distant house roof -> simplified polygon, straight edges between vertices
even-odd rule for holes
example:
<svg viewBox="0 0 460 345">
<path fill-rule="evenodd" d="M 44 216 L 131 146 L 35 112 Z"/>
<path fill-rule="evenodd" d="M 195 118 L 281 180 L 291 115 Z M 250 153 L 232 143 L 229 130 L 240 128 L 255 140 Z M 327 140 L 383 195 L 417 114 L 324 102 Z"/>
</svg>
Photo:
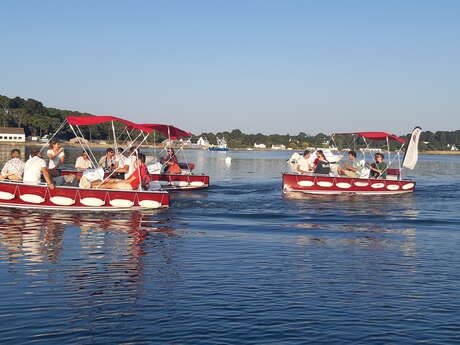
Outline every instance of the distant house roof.
<svg viewBox="0 0 460 345">
<path fill-rule="evenodd" d="M 8 134 L 23 135 L 25 134 L 23 128 L 5 127 L 0 127 L 0 133 L 4 134 Z"/>
</svg>

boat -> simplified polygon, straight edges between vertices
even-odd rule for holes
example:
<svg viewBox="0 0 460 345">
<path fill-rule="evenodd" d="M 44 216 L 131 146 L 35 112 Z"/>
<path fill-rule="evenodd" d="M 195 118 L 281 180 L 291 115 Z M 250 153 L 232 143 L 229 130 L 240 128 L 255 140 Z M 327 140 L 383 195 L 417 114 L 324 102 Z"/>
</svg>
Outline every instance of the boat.
<svg viewBox="0 0 460 345">
<path fill-rule="evenodd" d="M 391 157 L 390 148 L 390 141 L 402 144 L 399 150 L 394 156 L 394 160 L 388 159 L 387 179 L 375 179 L 369 178 L 369 170 L 367 173 L 355 178 L 338 175 L 337 170 L 338 162 L 331 162 L 331 173 L 327 175 L 314 174 L 314 173 L 303 174 L 291 171 L 283 173 L 282 178 L 282 185 L 283 193 L 323 194 L 330 195 L 392 195 L 410 193 L 415 190 L 416 182 L 411 179 L 403 179 L 403 168 L 414 169 L 418 159 L 418 144 L 421 131 L 420 127 L 416 127 L 413 131 L 401 165 L 400 155 L 406 144 L 405 140 L 393 135 L 383 132 L 367 132 L 339 133 L 332 135 L 349 135 L 362 138 L 367 147 L 372 141 L 386 141 L 388 150 L 387 157 Z M 364 166 L 365 161 L 363 160 L 359 162 Z M 396 168 L 391 166 L 397 164 Z"/>
<path fill-rule="evenodd" d="M 229 151 L 229 149 L 226 142 L 225 138 L 216 138 L 217 142 L 217 144 L 216 146 L 212 146 L 207 149 L 210 151 Z"/>
<path fill-rule="evenodd" d="M 45 184 L 34 185 L 16 181 L 2 180 L 0 184 L 0 207 L 25 209 L 80 211 L 91 211 L 108 212 L 164 208 L 169 207 L 169 194 L 165 191 L 158 191 L 144 190 L 141 185 L 138 190 L 122 190 L 83 188 L 73 186 L 57 186 L 52 190 Z M 137 144 L 137 148 L 145 141 L 152 130 L 129 121 L 111 116 L 96 116 L 84 117 L 67 117 L 65 121 L 49 140 L 53 139 L 61 129 L 68 125 L 76 137 L 83 137 L 80 126 L 90 125 L 111 122 L 115 134 L 114 122 L 122 123 L 139 131 L 140 142 Z M 96 167 L 97 162 L 87 142 L 80 142 L 83 150 L 88 153 Z"/>
<path fill-rule="evenodd" d="M 147 165 L 150 176 L 150 181 L 157 184 L 159 189 L 170 191 L 196 190 L 208 188 L 210 183 L 210 179 L 208 175 L 193 172 L 195 165 L 189 162 L 179 162 L 179 166 L 182 170 L 182 174 L 170 174 L 165 171 L 165 165 L 160 162 L 152 162 Z M 167 137 L 169 142 L 182 138 L 190 138 L 192 134 L 171 125 L 159 124 L 141 124 L 142 127 L 148 128 Z M 175 156 L 178 157 L 178 153 L 184 149 L 182 144 L 175 153 Z M 154 189 L 154 183 L 152 187 Z"/>
</svg>

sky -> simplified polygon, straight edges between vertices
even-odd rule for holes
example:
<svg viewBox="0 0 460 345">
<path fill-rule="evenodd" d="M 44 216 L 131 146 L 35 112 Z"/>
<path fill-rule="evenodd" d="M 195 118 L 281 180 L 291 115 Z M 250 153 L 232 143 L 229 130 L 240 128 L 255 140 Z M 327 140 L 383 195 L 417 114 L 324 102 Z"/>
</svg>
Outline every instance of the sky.
<svg viewBox="0 0 460 345">
<path fill-rule="evenodd" d="M 285 134 L 381 130 L 399 134 L 409 133 L 416 124 L 427 130 L 455 130 L 460 128 L 460 1 L 435 0 L 337 1 L 282 0 L 146 1 L 33 0 L 29 1 L 3 0 L 0 13 L 0 94 L 40 100 L 47 106 L 105 115 L 119 116 L 132 121 L 173 124 L 195 133 L 240 129 L 246 133 Z"/>
</svg>

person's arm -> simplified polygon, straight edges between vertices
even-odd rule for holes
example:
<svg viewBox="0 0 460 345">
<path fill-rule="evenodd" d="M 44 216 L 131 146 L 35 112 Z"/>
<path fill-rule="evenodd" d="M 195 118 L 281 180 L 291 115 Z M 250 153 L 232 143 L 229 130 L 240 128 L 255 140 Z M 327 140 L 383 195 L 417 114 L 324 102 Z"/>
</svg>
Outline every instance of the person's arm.
<svg viewBox="0 0 460 345">
<path fill-rule="evenodd" d="M 120 168 L 115 171 L 118 173 L 125 173 L 129 171 L 129 165 L 124 165 L 123 168 Z"/>
<path fill-rule="evenodd" d="M 5 177 L 7 173 L 8 169 L 8 162 L 6 162 L 3 167 L 0 174 L 2 176 L 0 177 Z"/>
<path fill-rule="evenodd" d="M 50 189 L 54 189 L 55 187 L 55 186 L 52 180 L 48 170 L 46 167 L 42 167 L 44 168 L 41 168 L 41 171 L 47 184 Z"/>
</svg>

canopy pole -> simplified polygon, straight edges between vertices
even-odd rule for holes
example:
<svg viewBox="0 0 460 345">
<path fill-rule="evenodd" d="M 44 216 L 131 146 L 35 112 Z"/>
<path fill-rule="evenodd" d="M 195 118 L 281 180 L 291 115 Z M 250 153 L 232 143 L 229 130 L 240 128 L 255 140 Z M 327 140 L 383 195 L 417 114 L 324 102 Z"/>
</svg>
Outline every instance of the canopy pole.
<svg viewBox="0 0 460 345">
<path fill-rule="evenodd" d="M 81 140 L 80 138 L 84 139 L 83 132 L 82 134 L 81 130 L 77 124 L 76 126 L 80 134 L 80 136 L 77 135 L 74 130 L 72 125 L 69 124 L 69 125 L 72 129 L 75 135 L 78 139 L 80 144 L 81 145 L 83 150 L 87 153 L 90 159 L 92 158 L 95 164 L 94 167 L 99 166 L 98 162 L 94 155 L 89 146 L 89 144 L 86 145 L 88 149 L 89 150 L 85 150 L 84 144 Z"/>
<path fill-rule="evenodd" d="M 116 135 L 114 124 L 114 122 L 112 119 L 111 123 L 113 135 L 114 143 L 115 153 L 117 156 L 118 152 L 118 145 Z"/>
<path fill-rule="evenodd" d="M 55 132 L 47 141 L 47 142 L 43 144 L 39 152 L 41 154 L 46 146 L 49 145 L 49 144 L 51 141 L 64 126 L 65 125 L 67 121 L 65 120 L 64 120 Z"/>
</svg>

